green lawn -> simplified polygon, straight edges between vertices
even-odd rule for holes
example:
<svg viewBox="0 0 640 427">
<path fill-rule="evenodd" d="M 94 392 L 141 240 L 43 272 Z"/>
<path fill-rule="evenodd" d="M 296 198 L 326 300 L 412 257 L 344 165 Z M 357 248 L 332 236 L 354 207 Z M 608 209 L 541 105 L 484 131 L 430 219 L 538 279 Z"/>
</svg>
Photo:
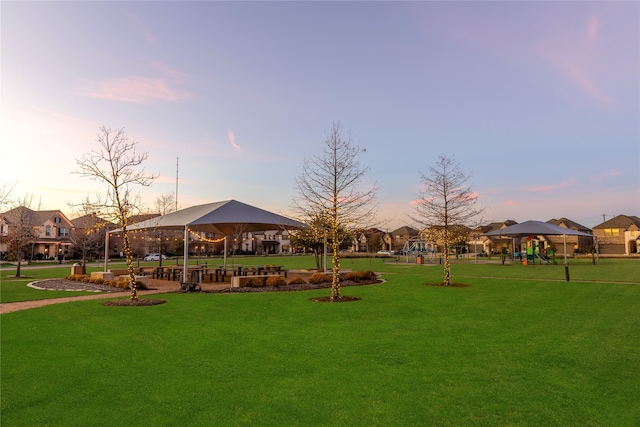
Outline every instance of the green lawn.
<svg viewBox="0 0 640 427">
<path fill-rule="evenodd" d="M 309 297 L 328 294 L 328 290 L 288 293 L 232 294 L 168 294 L 154 297 L 168 300 L 168 304 L 139 308 L 102 306 L 98 300 L 68 303 L 1 315 L 1 423 L 8 426 L 229 425 L 307 426 L 514 425 L 634 426 L 640 424 L 640 291 L 637 261 L 604 260 L 598 265 L 571 260 L 571 282 L 565 282 L 563 266 L 477 265 L 466 262 L 453 265 L 453 280 L 471 285 L 464 288 L 445 288 L 422 285 L 442 279 L 441 265 L 404 265 L 391 260 L 346 260 L 343 268 L 382 270 L 387 284 L 344 288 L 343 293 L 363 298 L 357 302 L 332 304 L 310 302 Z M 300 257 L 271 258 L 268 263 L 295 267 L 313 261 Z M 245 264 L 256 264 L 255 259 L 245 258 Z"/>
</svg>

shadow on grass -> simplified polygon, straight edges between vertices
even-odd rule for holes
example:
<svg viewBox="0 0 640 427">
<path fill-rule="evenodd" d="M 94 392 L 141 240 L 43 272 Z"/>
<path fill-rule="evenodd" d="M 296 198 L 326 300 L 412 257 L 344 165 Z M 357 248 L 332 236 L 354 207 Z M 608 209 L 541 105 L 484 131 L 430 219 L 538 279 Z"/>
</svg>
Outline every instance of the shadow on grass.
<svg viewBox="0 0 640 427">
<path fill-rule="evenodd" d="M 149 306 L 153 306 L 163 304 L 167 302 L 166 300 L 154 299 L 141 299 L 137 300 L 125 299 L 117 300 L 108 301 L 101 304 L 104 306 L 123 306 L 132 307 Z"/>
<path fill-rule="evenodd" d="M 443 284 L 445 283 L 439 282 L 437 283 L 426 283 L 423 285 L 427 286 L 446 287 L 469 287 L 471 286 L 467 284 L 457 283 L 451 283 L 447 286 Z"/>
</svg>

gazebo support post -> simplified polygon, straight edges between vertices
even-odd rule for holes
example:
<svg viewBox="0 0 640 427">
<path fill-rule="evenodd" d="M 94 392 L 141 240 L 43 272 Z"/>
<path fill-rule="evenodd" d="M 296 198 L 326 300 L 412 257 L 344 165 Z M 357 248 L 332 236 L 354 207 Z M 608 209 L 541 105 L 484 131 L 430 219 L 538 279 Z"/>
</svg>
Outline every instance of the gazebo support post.
<svg viewBox="0 0 640 427">
<path fill-rule="evenodd" d="M 107 272 L 108 270 L 108 260 L 109 240 L 109 230 L 107 229 L 105 229 L 105 249 L 104 268 L 104 272 Z"/>
<path fill-rule="evenodd" d="M 567 282 L 571 281 L 570 280 L 569 269 L 567 261 L 567 253 L 566 238 L 566 234 L 563 235 L 564 251 L 564 261 L 565 277 Z"/>
<path fill-rule="evenodd" d="M 189 246 L 189 234 L 188 225 L 185 225 L 184 238 L 184 243 L 183 274 L 183 283 L 187 283 L 188 281 L 188 260 L 189 254 L 188 256 Z"/>
<path fill-rule="evenodd" d="M 225 271 L 227 267 L 227 253 L 228 247 L 227 243 L 228 239 L 226 234 L 225 236 L 224 243 L 223 260 L 223 264 Z"/>
</svg>

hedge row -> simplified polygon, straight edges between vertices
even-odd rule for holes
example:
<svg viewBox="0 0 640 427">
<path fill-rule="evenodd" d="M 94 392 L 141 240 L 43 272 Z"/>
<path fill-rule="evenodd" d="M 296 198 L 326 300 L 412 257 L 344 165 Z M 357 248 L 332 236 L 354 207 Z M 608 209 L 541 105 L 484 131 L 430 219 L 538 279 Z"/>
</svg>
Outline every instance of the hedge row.
<svg viewBox="0 0 640 427">
<path fill-rule="evenodd" d="M 101 278 L 92 278 L 88 275 L 72 275 L 65 276 L 66 279 L 81 282 L 107 286 L 124 289 L 129 289 L 129 281 L 125 279 L 121 280 L 105 280 Z M 136 281 L 135 284 L 138 290 L 146 290 L 147 286 L 143 283 L 139 281 Z"/>
<path fill-rule="evenodd" d="M 287 285 L 287 282 L 285 278 L 281 276 L 272 276 L 267 278 L 263 277 L 250 278 L 245 281 L 245 286 L 250 287 L 281 286 Z M 356 272 L 349 272 L 340 274 L 340 281 L 359 281 L 375 279 L 376 275 L 371 271 L 358 271 Z M 332 275 L 324 273 L 313 273 L 309 279 L 309 284 L 319 284 L 332 282 Z M 288 283 L 289 285 L 298 284 L 305 284 L 305 280 L 300 277 L 293 277 Z"/>
</svg>

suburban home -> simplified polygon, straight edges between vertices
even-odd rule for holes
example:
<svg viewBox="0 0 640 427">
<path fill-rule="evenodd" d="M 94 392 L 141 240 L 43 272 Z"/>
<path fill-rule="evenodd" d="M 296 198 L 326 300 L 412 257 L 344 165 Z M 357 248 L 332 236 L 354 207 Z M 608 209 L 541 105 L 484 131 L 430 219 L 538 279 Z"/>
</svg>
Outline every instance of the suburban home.
<svg viewBox="0 0 640 427">
<path fill-rule="evenodd" d="M 352 240 L 352 244 L 350 250 L 353 252 L 376 252 L 382 248 L 382 244 L 384 232 L 376 228 L 370 228 L 357 233 Z"/>
<path fill-rule="evenodd" d="M 594 246 L 593 237 L 566 235 L 566 241 L 567 255 L 578 253 L 590 253 Z M 576 222 L 566 218 L 561 218 L 559 219 L 553 219 L 546 221 L 547 223 L 572 230 L 579 231 L 590 234 L 592 234 L 592 230 Z M 565 238 L 561 235 L 550 235 L 545 237 L 547 243 L 547 247 L 553 247 L 557 255 L 564 255 Z"/>
<path fill-rule="evenodd" d="M 388 250 L 398 252 L 402 251 L 405 247 L 405 243 L 410 239 L 419 239 L 419 231 L 411 227 L 407 226 L 403 226 L 389 233 L 385 233 L 382 239 L 382 250 Z"/>
<path fill-rule="evenodd" d="M 113 224 L 109 224 L 95 213 L 90 213 L 71 220 L 73 227 L 71 234 L 71 239 L 74 246 L 71 253 L 77 258 L 81 258 L 83 253 L 86 258 L 100 259 L 104 257 L 105 232 L 107 228 L 116 228 Z"/>
<path fill-rule="evenodd" d="M 252 232 L 243 233 L 240 245 L 236 248 L 247 253 L 253 253 L 258 255 L 277 254 L 279 255 L 291 253 L 291 244 L 288 230 L 271 230 L 273 231 L 257 232 L 250 233 Z"/>
<path fill-rule="evenodd" d="M 495 222 L 476 228 L 469 233 L 468 242 L 470 252 L 481 253 L 489 255 L 493 253 L 514 253 L 514 239 L 507 237 L 493 237 L 483 236 L 483 234 L 510 226 L 518 223 L 510 219 L 502 222 Z M 518 247 L 519 239 L 515 246 Z"/>
<path fill-rule="evenodd" d="M 640 218 L 636 216 L 619 215 L 598 225 L 593 228 L 593 234 L 600 254 L 608 254 L 631 255 L 640 253 Z"/>
<path fill-rule="evenodd" d="M 18 243 L 21 249 L 20 259 L 63 259 L 69 257 L 72 245 L 71 234 L 74 225 L 61 211 L 57 210 L 36 211 L 24 206 L 21 206 L 0 214 L 0 253 L 5 257 L 15 250 Z"/>
</svg>

